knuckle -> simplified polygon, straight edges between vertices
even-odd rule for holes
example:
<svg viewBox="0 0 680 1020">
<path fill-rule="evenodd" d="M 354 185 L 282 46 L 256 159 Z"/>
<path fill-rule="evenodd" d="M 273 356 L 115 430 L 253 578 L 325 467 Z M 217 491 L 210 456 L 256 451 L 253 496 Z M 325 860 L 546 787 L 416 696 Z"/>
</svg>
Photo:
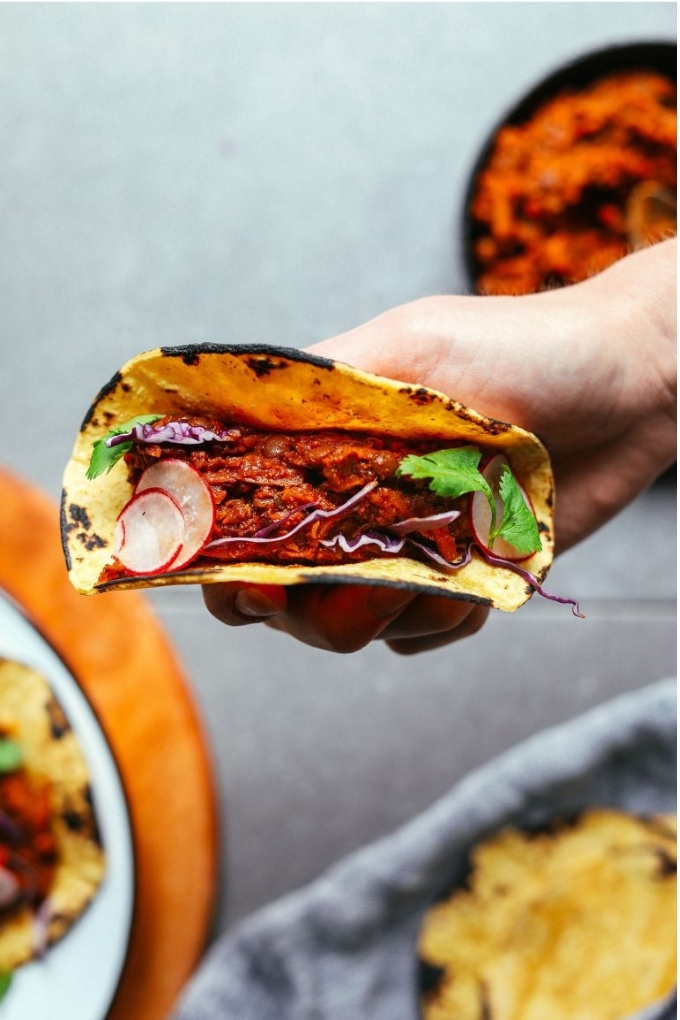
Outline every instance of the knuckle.
<svg viewBox="0 0 680 1020">
<path fill-rule="evenodd" d="M 236 612 L 234 604 L 236 591 L 224 585 L 215 584 L 202 586 L 204 604 L 209 613 L 219 621 L 229 626 L 241 626 L 251 622 Z"/>
<path fill-rule="evenodd" d="M 488 616 L 489 610 L 485 608 L 478 608 L 473 610 L 467 618 L 465 630 L 466 632 L 466 636 L 471 636 L 479 632 L 485 623 Z"/>
</svg>

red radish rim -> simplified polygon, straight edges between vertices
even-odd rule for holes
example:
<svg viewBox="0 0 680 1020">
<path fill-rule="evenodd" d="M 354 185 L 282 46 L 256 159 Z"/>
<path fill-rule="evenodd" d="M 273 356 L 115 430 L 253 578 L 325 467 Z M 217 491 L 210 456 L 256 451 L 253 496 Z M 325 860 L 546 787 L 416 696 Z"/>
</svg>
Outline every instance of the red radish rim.
<svg viewBox="0 0 680 1020">
<path fill-rule="evenodd" d="M 167 571 L 175 562 L 182 548 L 181 538 L 171 557 L 160 566 L 153 569 L 140 570 L 130 566 L 121 559 L 120 555 L 127 540 L 124 516 L 134 504 L 143 498 L 150 496 L 161 496 L 169 501 L 177 511 L 182 521 L 184 520 L 181 509 L 172 495 L 161 487 L 150 487 L 140 492 L 136 491 L 120 512 L 115 523 L 120 526 L 123 534 L 123 542 L 116 550 L 115 555 L 128 573 L 133 576 L 153 576 Z"/>
<path fill-rule="evenodd" d="M 198 470 L 187 461 L 176 458 L 164 458 L 146 468 L 138 481 L 135 492 L 140 493 L 158 488 L 170 495 L 183 517 L 185 528 L 185 535 L 176 558 L 172 562 L 173 569 L 178 570 L 186 566 L 198 556 L 210 540 L 216 520 L 216 508 L 210 488 Z M 150 477 L 158 484 L 147 486 L 144 481 Z M 179 475 L 179 479 L 173 478 L 172 474 Z M 196 524 L 203 522 L 199 529 Z M 164 479 L 163 474 L 170 475 Z"/>
<path fill-rule="evenodd" d="M 516 549 L 511 544 L 499 537 L 494 541 L 500 541 L 504 543 L 502 552 L 489 546 L 481 537 L 474 521 L 474 502 L 476 498 L 484 501 L 481 505 L 488 506 L 487 496 L 479 490 L 470 494 L 469 505 L 469 517 L 472 534 L 477 545 L 490 554 L 514 562 L 519 563 L 529 559 L 535 554 L 534 552 L 524 553 L 507 551 Z M 535 516 L 535 511 L 527 493 L 517 478 L 506 454 L 498 453 L 491 456 L 480 464 L 480 471 L 487 481 L 486 472 L 494 462 L 501 461 L 507 465 L 513 476 L 528 507 Z M 496 494 L 492 486 L 492 492 Z"/>
</svg>

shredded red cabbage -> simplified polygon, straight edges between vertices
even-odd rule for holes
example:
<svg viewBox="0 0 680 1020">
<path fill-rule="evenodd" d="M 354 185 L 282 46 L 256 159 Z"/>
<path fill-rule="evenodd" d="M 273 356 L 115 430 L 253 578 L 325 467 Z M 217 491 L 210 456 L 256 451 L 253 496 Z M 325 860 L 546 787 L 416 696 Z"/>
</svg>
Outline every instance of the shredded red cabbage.
<svg viewBox="0 0 680 1020">
<path fill-rule="evenodd" d="M 331 519 L 345 513 L 355 505 L 370 491 L 378 485 L 378 480 L 372 480 L 342 505 L 332 510 L 316 509 L 291 530 L 283 535 L 270 537 L 261 533 L 273 530 L 272 525 L 268 526 L 255 536 L 250 537 L 236 536 L 229 536 L 217 539 L 209 543 L 204 547 L 203 552 L 219 558 L 220 549 L 233 543 L 250 544 L 271 544 L 286 541 L 303 528 L 318 520 Z M 282 521 L 273 522 L 278 527 Z"/>
<path fill-rule="evenodd" d="M 478 551 L 484 560 L 492 566 L 502 567 L 512 570 L 526 581 L 538 594 L 547 599 L 558 603 L 571 605 L 573 614 L 580 618 L 585 619 L 585 615 L 581 613 L 578 601 L 574 599 L 555 595 L 546 591 L 541 585 L 536 576 L 520 566 L 517 562 L 498 557 L 477 546 Z"/>
<path fill-rule="evenodd" d="M 302 505 L 296 508 L 281 518 L 273 522 L 256 532 L 254 537 L 261 538 L 268 536 L 273 531 L 284 525 L 298 512 L 318 507 L 318 503 L 313 502 Z"/>
<path fill-rule="evenodd" d="M 406 540 L 425 554 L 431 559 L 447 569 L 459 569 L 468 564 L 471 560 L 471 544 L 469 544 L 460 559 L 453 561 L 448 561 L 435 550 L 428 546 L 412 538 Z"/>
<path fill-rule="evenodd" d="M 340 547 L 345 553 L 352 553 L 366 545 L 376 545 L 382 552 L 395 555 L 402 551 L 406 542 L 445 569 L 459 569 L 469 564 L 472 558 L 472 543 L 468 543 L 461 557 L 455 561 L 448 561 L 436 550 L 412 537 L 411 532 L 426 532 L 450 524 L 460 516 L 460 511 L 449 511 L 423 518 L 412 518 L 387 526 L 392 535 L 369 530 L 350 539 L 341 533 L 319 543 L 328 548 Z M 326 520 L 343 515 L 379 484 L 375 479 L 366 485 L 342 505 L 332 510 L 321 510 L 316 503 L 305 504 L 291 511 L 279 520 L 272 522 L 251 537 L 229 536 L 214 540 L 204 547 L 203 553 L 219 558 L 221 548 L 236 543 L 247 544 L 272 544 L 286 541 L 301 530 L 318 520 Z M 580 618 L 585 618 L 576 600 L 555 595 L 546 591 L 535 576 L 514 561 L 493 555 L 475 543 L 475 547 L 483 559 L 491 565 L 511 570 L 520 576 L 540 595 L 548 600 L 571 605 L 573 614 Z M 285 534 L 271 537 L 271 533 L 284 526 L 297 512 L 316 508 L 292 529 Z"/>
<path fill-rule="evenodd" d="M 421 518 L 411 518 L 388 526 L 390 531 L 400 535 L 406 535 L 412 532 L 417 531 L 424 533 L 448 525 L 461 516 L 460 511 L 454 510 L 436 514 Z"/>
<path fill-rule="evenodd" d="M 13 843 L 17 843 L 21 841 L 22 834 L 20 829 L 9 815 L 0 809 L 0 835 L 9 840 Z"/>
<path fill-rule="evenodd" d="M 11 870 L 3 866 L 0 866 L 0 910 L 4 910 L 11 906 L 19 899 L 21 886 L 19 881 Z"/>
<path fill-rule="evenodd" d="M 229 431 L 217 433 L 199 425 L 193 426 L 183 422 L 171 421 L 162 426 L 158 426 L 154 423 L 136 423 L 130 431 L 109 437 L 105 441 L 106 447 L 112 447 L 132 441 L 147 443 L 160 443 L 165 442 L 174 444 L 195 445 L 214 440 L 223 441 L 229 439 Z"/>
<path fill-rule="evenodd" d="M 318 507 L 317 503 L 311 503 L 300 506 L 278 520 L 271 523 L 250 537 L 230 536 L 214 540 L 206 545 L 203 552 L 214 555 L 223 546 L 237 542 L 258 544 L 281 542 L 291 537 L 303 528 L 317 520 L 334 518 L 345 513 L 360 501 L 370 491 L 378 485 L 378 481 L 374 480 L 366 485 L 342 505 L 332 510 L 324 510 L 316 509 L 287 533 L 273 537 L 269 537 L 273 531 L 277 530 L 293 517 L 296 512 Z M 328 547 L 338 545 L 346 552 L 352 552 L 364 545 L 371 544 L 378 545 L 384 552 L 397 553 L 403 548 L 404 540 L 400 542 L 390 536 L 374 532 L 367 532 L 352 539 L 340 535 L 320 543 Z M 426 532 L 448 524 L 460 517 L 460 511 L 455 510 L 420 518 L 411 518 L 389 526 L 389 531 L 399 535 L 406 535 L 413 531 Z M 428 547 L 409 539 L 433 559 L 442 565 L 455 566 Z"/>
<path fill-rule="evenodd" d="M 383 552 L 396 554 L 402 550 L 406 539 L 395 538 L 378 532 L 369 531 L 354 537 L 349 538 L 343 534 L 338 534 L 327 540 L 323 540 L 319 543 L 328 548 L 339 546 L 344 552 L 351 553 L 362 547 L 370 544 L 377 545 Z"/>
<path fill-rule="evenodd" d="M 48 947 L 49 933 L 49 924 L 53 914 L 53 906 L 48 896 L 40 905 L 35 912 L 33 918 L 33 947 L 36 958 L 43 957 Z"/>
<path fill-rule="evenodd" d="M 410 537 L 398 538 L 376 532 L 367 532 L 361 535 L 348 539 L 346 535 L 339 534 L 330 539 L 321 541 L 321 545 L 331 548 L 338 546 L 345 552 L 351 553 L 368 544 L 376 544 L 384 553 L 395 554 L 401 552 L 407 542 L 414 546 L 441 566 L 450 569 L 458 569 L 471 561 L 471 552 L 469 544 L 460 560 L 448 561 L 432 548 Z"/>
</svg>

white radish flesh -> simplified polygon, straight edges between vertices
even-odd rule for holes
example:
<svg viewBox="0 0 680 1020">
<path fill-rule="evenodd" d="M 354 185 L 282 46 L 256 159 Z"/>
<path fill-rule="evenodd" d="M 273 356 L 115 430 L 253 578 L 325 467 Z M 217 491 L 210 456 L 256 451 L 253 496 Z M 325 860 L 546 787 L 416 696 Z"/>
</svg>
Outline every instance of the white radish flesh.
<svg viewBox="0 0 680 1020">
<path fill-rule="evenodd" d="M 492 546 L 488 545 L 491 526 L 491 510 L 486 493 L 478 491 L 472 494 L 470 515 L 473 534 L 476 542 L 493 555 L 513 561 L 525 560 L 532 554 L 523 553 L 502 538 L 497 536 Z M 481 472 L 488 484 L 494 496 L 496 507 L 496 528 L 501 523 L 503 515 L 503 503 L 500 496 L 500 483 L 504 468 L 511 466 L 504 455 L 496 455 L 490 459 Z M 531 510 L 531 503 L 520 485 L 520 490 L 527 505 Z"/>
<path fill-rule="evenodd" d="M 198 471 L 185 461 L 174 458 L 159 461 L 146 469 L 140 478 L 135 491 L 141 493 L 152 488 L 158 488 L 169 494 L 178 506 L 184 521 L 184 527 L 181 550 L 172 565 L 174 570 L 180 569 L 196 556 L 207 542 L 212 532 L 215 519 L 215 507 L 210 489 Z"/>
<path fill-rule="evenodd" d="M 19 898 L 21 891 L 21 885 L 14 873 L 4 866 L 0 866 L 0 910 L 6 909 L 13 905 Z"/>
<path fill-rule="evenodd" d="M 181 548 L 184 531 L 184 519 L 176 501 L 166 492 L 156 488 L 135 495 L 122 510 L 117 521 L 115 534 L 117 558 L 128 571 L 135 574 L 156 574 L 169 568 L 174 562 Z"/>
</svg>

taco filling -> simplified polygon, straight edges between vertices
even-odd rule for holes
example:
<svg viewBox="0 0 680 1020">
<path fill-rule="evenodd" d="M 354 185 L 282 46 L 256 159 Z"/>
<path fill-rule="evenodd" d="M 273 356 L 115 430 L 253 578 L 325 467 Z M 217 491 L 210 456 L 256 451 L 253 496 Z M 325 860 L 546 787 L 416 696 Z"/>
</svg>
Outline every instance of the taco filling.
<svg viewBox="0 0 680 1020">
<path fill-rule="evenodd" d="M 52 884 L 57 863 L 57 844 L 51 823 L 51 792 L 49 782 L 43 778 L 31 777 L 22 765 L 20 754 L 0 772 L 0 918 L 8 917 L 26 905 L 36 910 L 45 902 Z M 0 734 L 0 754 L 18 747 L 13 740 Z"/>
<path fill-rule="evenodd" d="M 333 565 L 400 556 L 437 564 L 440 569 L 455 570 L 469 563 L 473 544 L 481 555 L 520 573 L 534 589 L 552 599 L 535 578 L 517 564 L 541 549 L 540 531 L 530 503 L 507 458 L 461 441 L 442 449 L 441 444 L 333 430 L 307 433 L 270 432 L 202 416 L 172 417 L 139 416 L 95 442 L 88 474 L 93 479 L 124 457 L 133 495 L 117 516 L 113 560 L 104 567 L 99 584 L 127 577 L 175 572 L 197 561 Z"/>
<path fill-rule="evenodd" d="M 41 956 L 71 928 L 98 890 L 105 871 L 105 859 L 92 802 L 88 767 L 71 726 L 45 679 L 28 665 L 0 658 L 0 999 L 8 984 L 8 975 L 21 965 Z"/>
</svg>

